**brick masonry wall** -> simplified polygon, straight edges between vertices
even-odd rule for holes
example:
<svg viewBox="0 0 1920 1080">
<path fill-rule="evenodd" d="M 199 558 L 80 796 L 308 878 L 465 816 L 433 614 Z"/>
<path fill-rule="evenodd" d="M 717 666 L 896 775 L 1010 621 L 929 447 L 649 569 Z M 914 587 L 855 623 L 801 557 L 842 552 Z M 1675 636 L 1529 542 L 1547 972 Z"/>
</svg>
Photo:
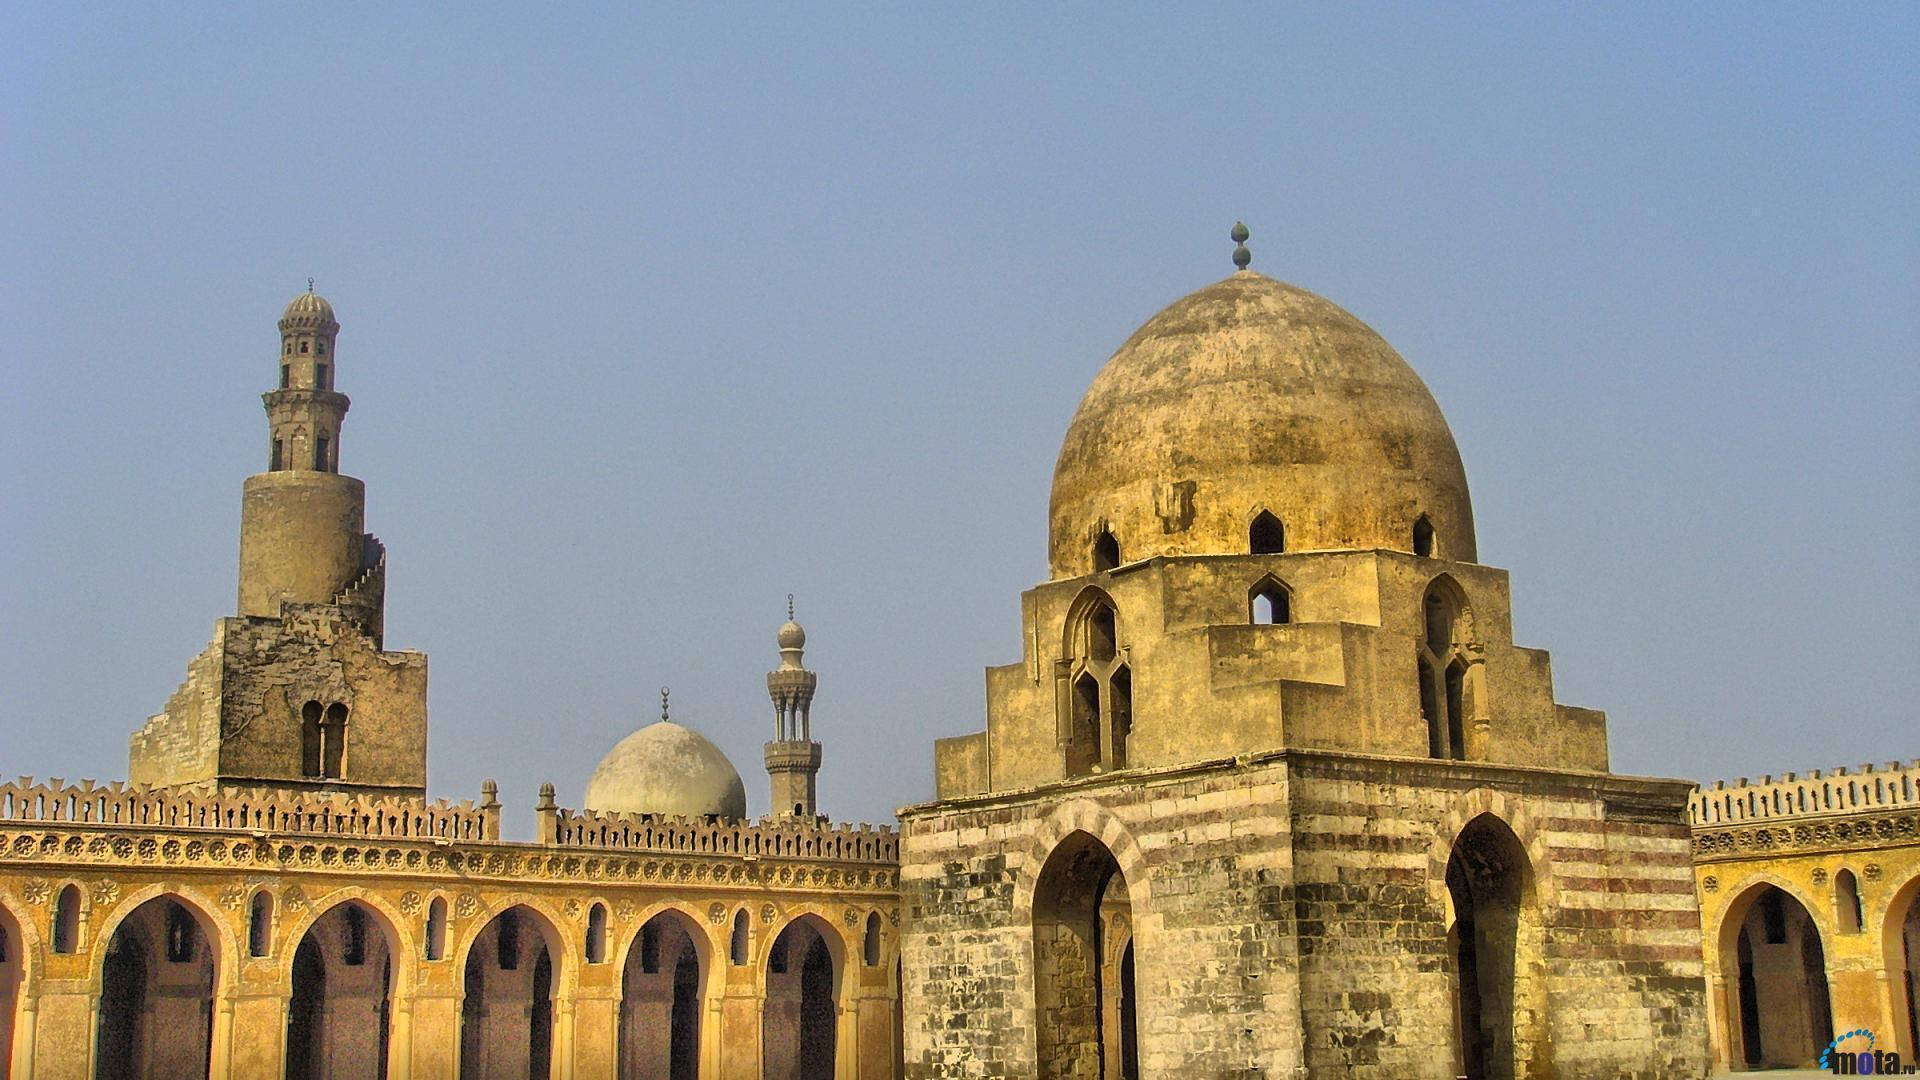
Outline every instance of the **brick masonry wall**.
<svg viewBox="0 0 1920 1080">
<path fill-rule="evenodd" d="M 1453 838 L 1476 816 L 1490 812 L 1511 827 L 1533 870 L 1519 925 L 1516 1040 L 1535 1077 L 1694 1077 L 1705 1073 L 1705 1020 L 1696 906 L 1691 892 L 1684 784 L 1462 763 L 1294 752 L 1209 766 L 1095 778 L 1042 790 L 911 808 L 903 813 L 902 864 L 907 1077 L 1038 1076 L 1032 907 L 1035 880 L 1049 853 L 1074 831 L 1088 832 L 1112 850 L 1132 897 L 1142 1074 L 1166 1077 L 1452 1077 L 1454 1022 L 1446 936 L 1452 907 L 1444 876 Z"/>
</svg>

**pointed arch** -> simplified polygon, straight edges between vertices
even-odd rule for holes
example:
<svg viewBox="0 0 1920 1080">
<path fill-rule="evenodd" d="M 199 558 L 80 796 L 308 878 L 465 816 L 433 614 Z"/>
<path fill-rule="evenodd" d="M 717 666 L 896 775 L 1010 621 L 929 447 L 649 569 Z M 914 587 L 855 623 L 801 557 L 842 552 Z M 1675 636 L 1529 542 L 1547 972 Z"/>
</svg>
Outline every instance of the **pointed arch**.
<svg viewBox="0 0 1920 1080">
<path fill-rule="evenodd" d="M 1713 954 L 1728 991 L 1719 1033 L 1735 1068 L 1792 1066 L 1813 1058 L 1830 1042 L 1834 1035 L 1824 942 L 1814 912 L 1820 909 L 1794 886 L 1770 874 L 1751 879 L 1726 905 L 1712 939 L 1719 943 Z"/>
<path fill-rule="evenodd" d="M 1112 851 L 1092 834 L 1078 829 L 1061 839 L 1035 873 L 1030 926 L 1033 954 L 1035 1049 L 1042 1077 L 1124 1077 L 1126 1062 L 1138 1060 L 1137 1023 L 1131 927 L 1135 924 L 1126 877 Z"/>
<path fill-rule="evenodd" d="M 30 937 L 31 921 L 21 919 L 11 899 L 0 898 L 0 1079 L 13 1075 L 15 1031 L 20 1019 L 20 1004 L 34 995 L 31 981 L 37 971 L 34 954 L 37 950 L 37 937 Z M 22 1063 L 22 1077 L 30 1075 L 31 1063 Z"/>
<path fill-rule="evenodd" d="M 1834 876 L 1834 900 L 1835 922 L 1839 933 L 1859 933 L 1865 928 L 1865 916 L 1857 878 L 1851 869 L 1842 867 Z"/>
<path fill-rule="evenodd" d="M 811 909 L 793 913 L 769 943 L 760 976 L 763 982 L 762 1051 L 766 1075 L 809 1080 L 833 1080 L 842 1050 L 841 1017 L 851 982 L 849 948 L 830 918 Z"/>
<path fill-rule="evenodd" d="M 1428 515 L 1423 513 L 1416 520 L 1411 529 L 1411 550 L 1414 555 L 1425 558 L 1436 556 L 1436 535 L 1434 527 Z"/>
<path fill-rule="evenodd" d="M 1274 574 L 1267 574 L 1249 588 L 1248 597 L 1249 621 L 1256 625 L 1276 625 L 1290 623 L 1293 619 L 1291 589 Z"/>
<path fill-rule="evenodd" d="M 210 1069 L 216 1043 L 216 1001 L 227 994 L 236 943 L 227 927 L 209 914 L 210 908 L 177 890 L 156 887 L 136 892 L 114 911 L 101 930 L 95 970 L 101 993 L 94 1042 L 95 1076 L 101 1080 L 126 1076 L 205 1074 Z"/>
<path fill-rule="evenodd" d="M 294 941 L 293 960 L 286 968 L 287 1002 L 285 1073 L 288 1080 L 315 1080 L 334 1075 L 377 1076 L 390 1073 L 403 1047 L 396 1047 L 391 1038 L 393 1003 L 398 986 L 408 968 L 399 921 L 363 897 L 351 897 L 315 907 Z"/>
<path fill-rule="evenodd" d="M 554 1003 L 562 994 L 563 980 L 578 978 L 568 960 L 573 955 L 558 927 L 562 924 L 538 899 L 517 895 L 498 899 L 480 929 L 462 944 L 463 989 L 460 1036 L 461 1077 L 470 1078 L 524 1074 L 535 1078 L 547 1075 L 553 1065 Z"/>
<path fill-rule="evenodd" d="M 248 955 L 257 958 L 270 956 L 272 943 L 273 895 L 263 887 L 255 890 L 249 902 Z"/>
<path fill-rule="evenodd" d="M 1281 520 L 1271 512 L 1263 509 L 1253 519 L 1249 527 L 1249 550 L 1251 554 L 1279 554 L 1285 551 L 1285 531 Z"/>
<path fill-rule="evenodd" d="M 1448 898 L 1448 971 L 1454 990 L 1454 1063 L 1457 1074 L 1488 1080 L 1513 1080 L 1523 1074 L 1544 1034 L 1539 1018 L 1544 1000 L 1544 931 L 1534 879 L 1534 864 L 1516 832 L 1495 813 L 1481 813 L 1467 822 L 1454 841 L 1443 876 Z"/>
<path fill-rule="evenodd" d="M 622 951 L 618 1027 L 618 1076 L 640 1075 L 668 1080 L 694 1080 L 698 1076 L 704 1015 L 713 983 L 711 942 L 699 921 L 676 907 L 663 905 L 644 918 Z"/>
<path fill-rule="evenodd" d="M 1893 889 L 1886 905 L 1880 930 L 1885 968 L 1891 983 L 1895 1041 L 1908 1063 L 1920 1058 L 1920 874 Z"/>
<path fill-rule="evenodd" d="M 1093 572 L 1098 573 L 1114 570 L 1121 564 L 1121 550 L 1117 538 L 1110 528 L 1103 528 L 1094 541 L 1091 548 L 1091 564 Z"/>
</svg>

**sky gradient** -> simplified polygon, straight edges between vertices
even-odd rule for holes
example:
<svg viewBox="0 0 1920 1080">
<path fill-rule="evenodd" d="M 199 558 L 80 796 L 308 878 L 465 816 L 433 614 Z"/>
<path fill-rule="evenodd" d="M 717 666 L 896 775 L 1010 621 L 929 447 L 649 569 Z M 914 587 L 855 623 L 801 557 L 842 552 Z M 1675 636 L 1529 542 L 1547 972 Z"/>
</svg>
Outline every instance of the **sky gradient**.
<svg viewBox="0 0 1920 1080">
<path fill-rule="evenodd" d="M 1706 780 L 1920 756 L 1920 569 L 1920 374 L 1920 7 L 1713 5 L 1198 8 L 866 7 L 542 12 L 523 6 L 84 9 L 25 3 L 1 11 L 0 120 L 0 560 L 0 773 L 123 778 L 128 735 L 163 704 L 234 599 L 240 482 L 267 458 L 261 394 L 276 378 L 278 312 L 313 276 L 341 321 L 337 383 L 355 402 L 342 432 L 341 469 L 368 483 L 368 527 L 389 546 L 387 643 L 431 656 L 431 791 L 459 799 L 498 777 L 512 834 L 526 835 L 542 780 L 573 806 L 601 753 L 657 711 L 658 687 L 741 768 L 755 814 L 767 808 L 759 746 L 773 730 L 764 684 L 789 591 L 810 634 L 823 810 L 869 821 L 931 796 L 931 740 L 983 726 L 983 667 L 1019 659 L 1018 592 L 1043 580 L 1049 474 L 1077 399 L 1111 351 L 1161 306 L 1230 272 L 1228 226 L 1247 220 L 1256 269 L 1328 296 L 1379 330 L 1427 380 L 1453 428 L 1472 484 L 1481 558 L 1512 573 L 1516 641 L 1552 651 L 1559 701 L 1608 710 L 1615 769 Z"/>
</svg>

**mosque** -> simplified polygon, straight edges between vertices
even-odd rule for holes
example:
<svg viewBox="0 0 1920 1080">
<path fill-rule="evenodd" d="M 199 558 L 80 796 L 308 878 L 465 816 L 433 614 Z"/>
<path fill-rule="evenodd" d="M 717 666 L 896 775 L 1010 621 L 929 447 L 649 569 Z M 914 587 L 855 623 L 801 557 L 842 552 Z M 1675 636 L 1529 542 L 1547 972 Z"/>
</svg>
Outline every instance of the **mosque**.
<svg viewBox="0 0 1920 1080">
<path fill-rule="evenodd" d="M 791 619 L 775 633 L 767 818 L 746 820 L 745 782 L 724 753 L 670 712 L 620 741 L 593 769 L 578 810 L 539 792 L 533 842 L 503 841 L 498 788 L 452 803 L 426 793 L 427 657 L 385 642 L 386 551 L 364 522 L 364 485 L 340 471 L 344 416 L 334 309 L 309 288 L 280 319 L 264 470 L 243 483 L 237 603 L 163 709 L 132 734 L 127 782 L 0 784 L 0 1079 L 225 1078 L 876 1080 L 880 1078 L 1534 1078 L 1663 1080 L 1810 1060 L 1864 1031 L 1914 1061 L 1920 927 L 1920 762 L 1712 786 L 1612 773 L 1604 714 L 1555 702 L 1548 654 L 1513 642 L 1508 576 L 1479 561 L 1465 470 L 1443 414 L 1414 370 L 1368 326 L 1324 298 L 1250 270 L 1245 227 L 1234 228 L 1236 272 L 1156 313 L 1106 362 L 1069 425 L 1052 480 L 1048 579 L 1022 594 L 1018 658 L 987 671 L 984 729 L 932 741 L 934 795 L 887 826 L 833 824 L 821 811 L 805 630 Z"/>
</svg>

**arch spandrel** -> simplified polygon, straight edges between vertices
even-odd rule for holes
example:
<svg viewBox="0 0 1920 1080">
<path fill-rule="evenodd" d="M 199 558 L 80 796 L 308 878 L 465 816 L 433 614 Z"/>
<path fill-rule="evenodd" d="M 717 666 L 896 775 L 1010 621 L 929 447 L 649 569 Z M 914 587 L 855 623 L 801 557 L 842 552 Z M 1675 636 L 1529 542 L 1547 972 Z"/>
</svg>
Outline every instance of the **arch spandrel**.
<svg viewBox="0 0 1920 1080">
<path fill-rule="evenodd" d="M 1524 801 L 1510 798 L 1503 792 L 1482 786 L 1457 797 L 1448 811 L 1435 826 L 1429 849 L 1427 883 L 1429 895 L 1437 901 L 1447 902 L 1446 868 L 1461 835 L 1474 820 L 1489 814 L 1507 827 L 1519 842 L 1528 859 L 1533 905 L 1542 910 L 1557 906 L 1558 897 L 1552 859 L 1544 835 Z"/>
<path fill-rule="evenodd" d="M 104 982 L 105 945 L 133 913 L 152 900 L 166 898 L 178 902 L 199 923 L 209 942 L 215 945 L 213 958 L 214 980 L 212 995 L 216 1002 L 230 1002 L 236 992 L 244 949 L 242 937 L 222 914 L 224 908 L 198 890 L 175 883 L 156 883 L 131 891 L 114 901 L 103 917 L 96 917 L 92 924 L 91 940 L 100 944 L 89 963 L 90 977 L 96 987 Z"/>
<path fill-rule="evenodd" d="M 494 896 L 484 901 L 471 917 L 461 921 L 456 944 L 447 954 L 454 972 L 464 972 L 471 950 L 488 927 L 503 913 L 516 907 L 524 908 L 537 917 L 533 921 L 547 948 L 554 971 L 553 993 L 556 998 L 573 997 L 579 985 L 581 963 L 576 959 L 584 954 L 584 929 L 577 941 L 569 936 L 566 929 L 574 923 L 552 907 L 551 900 L 521 891 Z"/>
<path fill-rule="evenodd" d="M 386 936 L 393 965 L 391 992 L 397 997 L 411 996 L 417 988 L 419 965 L 426 962 L 421 946 L 410 931 L 412 922 L 382 895 L 359 886 L 343 886 L 316 898 L 309 898 L 297 914 L 290 918 L 279 914 L 283 909 L 276 903 L 274 941 L 285 948 L 286 963 L 274 962 L 275 980 L 282 994 L 291 994 L 293 981 L 291 957 L 307 934 L 321 919 L 346 904 L 358 903 L 365 908 Z"/>
<path fill-rule="evenodd" d="M 1084 832 L 1101 842 L 1113 857 L 1127 883 L 1132 904 L 1136 929 L 1152 911 L 1151 884 L 1143 852 L 1127 826 L 1109 810 L 1090 799 L 1076 798 L 1062 804 L 1040 822 L 1025 850 L 1023 861 L 1016 869 L 1013 896 L 1013 915 L 1017 925 L 1029 925 L 1032 919 L 1035 890 L 1039 876 L 1048 859 L 1064 840 L 1076 832 Z"/>
</svg>

